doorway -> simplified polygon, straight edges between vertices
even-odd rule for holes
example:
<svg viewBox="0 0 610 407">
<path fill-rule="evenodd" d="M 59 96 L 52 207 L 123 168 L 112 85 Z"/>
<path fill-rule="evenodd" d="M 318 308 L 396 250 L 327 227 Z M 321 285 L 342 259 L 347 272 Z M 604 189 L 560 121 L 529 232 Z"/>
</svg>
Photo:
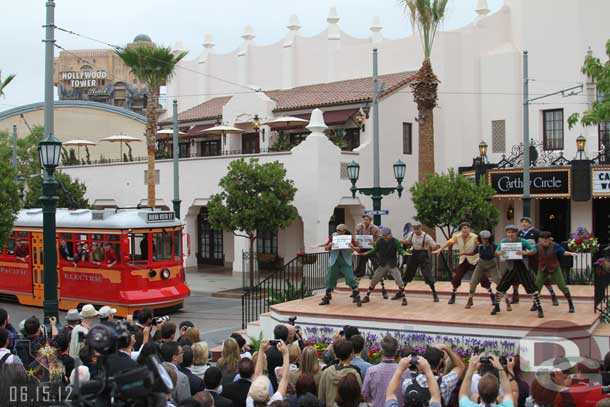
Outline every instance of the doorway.
<svg viewBox="0 0 610 407">
<path fill-rule="evenodd" d="M 258 133 L 251 133 L 247 134 L 242 134 L 242 154 L 256 154 L 260 153 L 260 148 L 259 137 Z"/>
<path fill-rule="evenodd" d="M 329 235 L 332 235 L 336 230 L 336 226 L 340 224 L 345 224 L 345 208 L 338 207 L 334 209 L 333 214 L 330 219 L 328 224 L 329 230 Z"/>
<path fill-rule="evenodd" d="M 560 243 L 568 240 L 570 233 L 570 200 L 564 199 L 542 199 L 538 201 L 539 203 L 539 216 L 540 222 L 539 227 L 541 231 L 548 231 L 552 233 L 555 242 Z"/>
<path fill-rule="evenodd" d="M 198 216 L 198 250 L 197 254 L 198 264 L 219 265 L 224 265 L 224 257 L 223 234 L 222 230 L 212 228 L 209 222 L 207 207 L 202 207 Z"/>
<path fill-rule="evenodd" d="M 610 199 L 593 199 L 593 233 L 599 240 L 601 246 L 610 244 Z"/>
</svg>

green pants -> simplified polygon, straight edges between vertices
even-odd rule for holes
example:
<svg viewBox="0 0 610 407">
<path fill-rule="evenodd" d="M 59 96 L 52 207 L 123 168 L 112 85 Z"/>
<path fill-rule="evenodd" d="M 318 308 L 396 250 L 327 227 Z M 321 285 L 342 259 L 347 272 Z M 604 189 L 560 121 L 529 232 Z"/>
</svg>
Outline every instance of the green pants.
<svg viewBox="0 0 610 407">
<path fill-rule="evenodd" d="M 339 279 L 339 274 L 343 274 L 345 277 L 346 284 L 353 289 L 357 288 L 358 284 L 355 278 L 352 266 L 347 264 L 343 256 L 339 255 L 337 259 L 333 265 L 328 267 L 326 278 L 326 288 L 330 290 L 336 288 L 338 277 Z"/>
<path fill-rule="evenodd" d="M 558 269 L 549 274 L 540 269 L 538 270 L 536 275 L 535 284 L 538 290 L 540 290 L 547 280 L 551 284 L 557 285 L 560 290 L 565 294 L 569 294 L 569 289 L 565 283 L 561 269 L 557 268 Z"/>
</svg>

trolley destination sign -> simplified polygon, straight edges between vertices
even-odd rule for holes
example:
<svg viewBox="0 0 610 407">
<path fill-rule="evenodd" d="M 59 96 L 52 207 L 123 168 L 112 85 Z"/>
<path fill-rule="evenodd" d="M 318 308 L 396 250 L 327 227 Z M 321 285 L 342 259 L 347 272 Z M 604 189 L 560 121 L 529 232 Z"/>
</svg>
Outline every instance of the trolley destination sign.
<svg viewBox="0 0 610 407">
<path fill-rule="evenodd" d="M 530 172 L 530 195 L 535 198 L 551 197 L 560 198 L 564 197 L 566 198 L 570 197 L 570 171 L 568 168 L 556 169 L 548 169 L 532 169 Z M 488 173 L 488 180 L 490 184 L 496 192 L 496 197 L 520 197 L 523 193 L 523 172 L 520 170 L 493 170 Z"/>
<path fill-rule="evenodd" d="M 175 217 L 173 212 L 150 212 L 152 213 L 147 213 L 147 222 L 150 223 L 160 222 L 173 221 Z"/>
</svg>

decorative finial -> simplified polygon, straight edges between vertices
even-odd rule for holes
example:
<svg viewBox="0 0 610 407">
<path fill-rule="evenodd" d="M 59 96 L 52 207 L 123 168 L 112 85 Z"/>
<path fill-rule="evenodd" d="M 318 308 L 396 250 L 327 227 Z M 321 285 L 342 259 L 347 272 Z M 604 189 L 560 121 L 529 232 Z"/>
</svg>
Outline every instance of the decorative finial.
<svg viewBox="0 0 610 407">
<path fill-rule="evenodd" d="M 370 27 L 371 35 L 370 37 L 372 42 L 375 43 L 381 42 L 383 38 L 382 37 L 381 33 L 380 33 L 383 27 L 381 26 L 380 17 L 378 16 L 374 16 Z"/>
<path fill-rule="evenodd" d="M 478 0 L 477 3 L 477 7 L 476 5 L 475 11 L 478 15 L 482 17 L 487 15 L 488 13 L 489 15 L 490 10 L 488 6 L 487 0 Z"/>
<path fill-rule="evenodd" d="M 215 45 L 213 39 L 213 35 L 211 34 L 205 34 L 203 44 L 202 44 L 204 48 L 209 49 L 213 48 Z"/>
<path fill-rule="evenodd" d="M 287 26 L 288 29 L 292 31 L 297 31 L 301 28 L 299 20 L 297 15 L 294 14 L 290 16 L 289 23 Z"/>
<path fill-rule="evenodd" d="M 327 18 L 327 22 L 330 24 L 336 24 L 338 23 L 340 19 L 339 19 L 336 6 L 335 7 L 334 5 L 330 7 L 329 14 Z"/>
<path fill-rule="evenodd" d="M 253 32 L 253 27 L 252 29 L 251 25 L 246 25 L 245 29 L 244 27 L 244 32 L 241 37 L 246 41 L 249 41 L 255 38 L 255 36 Z"/>
<path fill-rule="evenodd" d="M 327 129 L 327 125 L 325 124 L 323 116 L 323 112 L 318 108 L 317 108 L 312 111 L 309 123 L 307 129 L 314 133 L 323 133 Z"/>
</svg>

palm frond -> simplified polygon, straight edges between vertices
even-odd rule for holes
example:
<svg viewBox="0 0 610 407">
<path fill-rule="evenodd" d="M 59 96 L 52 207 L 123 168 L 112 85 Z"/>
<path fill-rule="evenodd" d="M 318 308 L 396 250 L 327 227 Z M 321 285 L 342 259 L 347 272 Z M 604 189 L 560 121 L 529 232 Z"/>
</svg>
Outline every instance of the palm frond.
<svg viewBox="0 0 610 407">
<path fill-rule="evenodd" d="M 11 74 L 7 76 L 4 80 L 2 80 L 1 75 L 1 69 L 0 71 L 0 96 L 4 96 L 4 90 L 9 83 L 14 79 L 16 75 L 15 74 Z"/>
<path fill-rule="evenodd" d="M 188 53 L 184 52 L 174 54 L 170 47 L 154 46 L 143 44 L 116 50 L 115 52 L 130 69 L 133 75 L 141 81 L 147 84 L 149 91 L 157 89 L 173 77 L 177 63 Z"/>
<path fill-rule="evenodd" d="M 402 0 L 409 15 L 413 29 L 418 31 L 424 52 L 424 58 L 429 59 L 438 27 L 445 17 L 445 10 L 449 0 Z"/>
</svg>

